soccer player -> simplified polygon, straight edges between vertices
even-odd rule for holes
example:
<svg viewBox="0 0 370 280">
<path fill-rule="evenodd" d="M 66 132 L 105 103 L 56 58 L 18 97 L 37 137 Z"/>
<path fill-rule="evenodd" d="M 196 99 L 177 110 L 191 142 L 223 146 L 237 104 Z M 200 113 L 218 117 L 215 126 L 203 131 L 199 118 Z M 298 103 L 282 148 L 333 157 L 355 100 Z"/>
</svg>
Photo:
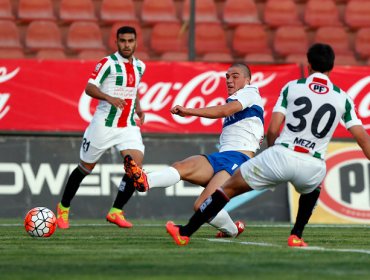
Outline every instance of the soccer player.
<svg viewBox="0 0 370 280">
<path fill-rule="evenodd" d="M 137 90 L 145 69 L 145 64 L 134 56 L 137 43 L 136 30 L 129 26 L 123 26 L 117 30 L 116 38 L 117 50 L 114 54 L 103 58 L 98 64 L 91 75 L 85 90 L 87 95 L 99 100 L 93 119 L 85 131 L 80 150 L 80 162 L 68 178 L 61 201 L 57 206 L 57 227 L 64 229 L 69 228 L 69 213 L 71 201 L 75 195 L 83 179 L 91 173 L 100 158 L 106 150 L 115 147 L 123 157 L 129 154 L 141 165 L 143 160 L 144 152 L 144 147 L 140 130 L 135 121 L 134 116 L 135 111 L 142 125 L 144 121 L 144 113 L 141 109 L 139 97 Z M 124 228 L 129 228 L 133 225 L 125 219 L 122 209 L 132 195 L 135 189 L 131 184 L 126 184 L 129 179 L 125 175 L 120 183 L 117 196 L 106 218 L 110 222 Z"/>
<path fill-rule="evenodd" d="M 341 118 L 345 125 L 363 151 L 367 158 L 370 159 L 370 137 L 362 125 L 356 114 L 354 103 L 348 95 L 330 81 L 329 74 L 334 65 L 335 54 L 331 46 L 319 43 L 311 46 L 307 53 L 309 77 L 292 81 L 283 88 L 274 108 L 267 134 L 268 148 L 258 155 L 242 164 L 240 168 L 219 188 L 212 195 L 207 198 L 185 226 L 177 226 L 171 221 L 167 222 L 166 227 L 167 231 L 178 245 L 187 245 L 191 235 L 199 229 L 201 225 L 216 215 L 226 204 L 233 197 L 252 190 L 271 189 L 284 182 L 291 182 L 300 194 L 299 207 L 295 224 L 288 239 L 288 246 L 307 246 L 302 237 L 304 227 L 308 222 L 319 196 L 321 183 L 326 175 L 326 167 L 324 159 L 328 144 Z M 283 129 L 279 136 L 280 126 L 284 123 Z"/>
<path fill-rule="evenodd" d="M 224 105 L 201 108 L 186 108 L 178 105 L 170 109 L 172 113 L 183 117 L 190 116 L 196 116 L 215 119 L 225 117 L 221 136 L 219 151 L 208 155 L 195 155 L 175 163 L 171 166 L 161 171 L 144 174 L 141 170 L 129 156 L 125 157 L 125 170 L 129 177 L 133 179 L 138 191 L 145 191 L 149 188 L 172 186 L 182 179 L 205 188 L 195 203 L 194 207 L 196 211 L 206 198 L 210 195 L 233 174 L 242 163 L 253 157 L 263 139 L 264 132 L 263 103 L 257 87 L 250 84 L 251 78 L 251 71 L 247 65 L 240 63 L 235 63 L 230 66 L 226 74 L 226 83 L 228 96 Z M 244 223 L 240 221 L 234 223 L 226 211 L 222 210 L 208 222 L 219 230 L 217 237 L 237 237 L 244 229 Z"/>
</svg>

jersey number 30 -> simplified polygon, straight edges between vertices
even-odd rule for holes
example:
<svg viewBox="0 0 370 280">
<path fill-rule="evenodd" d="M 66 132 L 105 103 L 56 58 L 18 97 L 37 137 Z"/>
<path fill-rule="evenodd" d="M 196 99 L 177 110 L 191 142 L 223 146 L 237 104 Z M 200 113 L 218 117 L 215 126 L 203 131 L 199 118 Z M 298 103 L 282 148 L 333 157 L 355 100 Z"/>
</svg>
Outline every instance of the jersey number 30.
<svg viewBox="0 0 370 280">
<path fill-rule="evenodd" d="M 333 124 L 336 115 L 336 111 L 335 107 L 330 104 L 326 103 L 319 107 L 319 108 L 314 115 L 311 126 L 311 132 L 315 137 L 320 139 L 325 137 L 330 130 Z M 297 126 L 295 126 L 289 123 L 288 122 L 287 126 L 290 130 L 294 132 L 301 132 L 306 128 L 307 124 L 307 120 L 305 116 L 312 111 L 312 103 L 310 99 L 306 97 L 300 97 L 295 100 L 294 104 L 298 106 L 304 105 L 303 107 L 293 113 L 294 117 L 300 120 Z M 323 117 L 323 116 L 329 112 L 329 118 L 324 126 L 321 131 L 318 131 L 320 123 Z"/>
</svg>

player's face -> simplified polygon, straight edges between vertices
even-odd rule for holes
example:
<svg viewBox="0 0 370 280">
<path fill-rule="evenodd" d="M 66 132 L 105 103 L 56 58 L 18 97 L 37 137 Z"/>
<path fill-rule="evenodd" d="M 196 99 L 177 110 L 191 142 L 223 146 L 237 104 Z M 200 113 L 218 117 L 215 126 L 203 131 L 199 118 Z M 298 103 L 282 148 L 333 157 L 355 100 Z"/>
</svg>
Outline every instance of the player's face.
<svg viewBox="0 0 370 280">
<path fill-rule="evenodd" d="M 133 55 L 135 51 L 136 47 L 136 39 L 135 34 L 131 33 L 125 33 L 123 34 L 118 34 L 118 37 L 116 42 L 118 51 L 122 57 L 127 58 L 125 59 L 130 59 Z"/>
<path fill-rule="evenodd" d="M 240 89 L 244 88 L 246 84 L 250 82 L 249 78 L 245 77 L 243 72 L 241 68 L 237 67 L 230 67 L 227 72 L 226 75 L 227 90 L 229 95 L 233 94 Z"/>
</svg>

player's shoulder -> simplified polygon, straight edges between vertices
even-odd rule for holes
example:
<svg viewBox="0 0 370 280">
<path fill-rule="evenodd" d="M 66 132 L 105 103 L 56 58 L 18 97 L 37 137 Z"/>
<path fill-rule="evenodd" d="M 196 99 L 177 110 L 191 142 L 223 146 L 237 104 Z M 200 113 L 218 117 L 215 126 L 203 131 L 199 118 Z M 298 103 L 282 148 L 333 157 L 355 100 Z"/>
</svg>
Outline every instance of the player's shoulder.
<svg viewBox="0 0 370 280">
<path fill-rule="evenodd" d="M 142 73 L 144 73 L 144 72 L 146 68 L 146 64 L 140 59 L 136 57 L 134 57 L 134 64 L 138 70 Z"/>
<path fill-rule="evenodd" d="M 247 85 L 243 88 L 238 90 L 237 93 L 240 94 L 258 94 L 258 95 L 260 94 L 259 91 L 258 87 L 255 85 Z"/>
</svg>

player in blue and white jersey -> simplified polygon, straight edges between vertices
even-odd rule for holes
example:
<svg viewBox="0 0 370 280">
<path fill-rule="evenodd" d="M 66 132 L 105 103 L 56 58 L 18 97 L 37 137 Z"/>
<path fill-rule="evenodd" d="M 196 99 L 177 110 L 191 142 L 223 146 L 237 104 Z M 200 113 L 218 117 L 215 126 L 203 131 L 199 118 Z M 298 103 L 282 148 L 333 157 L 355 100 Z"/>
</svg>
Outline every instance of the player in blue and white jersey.
<svg viewBox="0 0 370 280">
<path fill-rule="evenodd" d="M 116 40 L 117 52 L 103 58 L 96 66 L 85 89 L 86 95 L 99 100 L 92 120 L 85 131 L 80 150 L 80 161 L 69 177 L 61 201 L 57 207 L 57 224 L 59 228 L 69 229 L 69 215 L 70 205 L 83 179 L 90 174 L 105 151 L 113 147 L 124 157 L 129 153 L 141 166 L 144 155 L 144 146 L 140 130 L 134 118 L 136 113 L 139 118 L 140 124 L 143 124 L 145 115 L 141 109 L 139 97 L 137 91 L 140 82 L 145 70 L 145 64 L 134 56 L 137 42 L 135 28 L 128 26 L 123 26 L 117 30 Z M 129 228 L 133 225 L 125 219 L 122 209 L 136 189 L 131 184 L 125 185 L 129 178 L 124 176 L 120 184 L 116 199 L 106 217 L 107 221 L 124 228 Z"/>
<path fill-rule="evenodd" d="M 270 147 L 255 157 L 247 161 L 219 188 L 210 196 L 203 203 L 185 226 L 177 226 L 170 220 L 166 226 L 167 230 L 178 245 L 186 245 L 189 241 L 191 236 L 204 223 L 219 212 L 231 198 L 251 190 L 272 189 L 283 182 L 291 182 L 300 194 L 299 207 L 295 224 L 288 239 L 288 246 L 304 247 L 308 245 L 302 239 L 303 230 L 310 218 L 320 192 L 320 187 L 326 173 L 326 167 L 324 158 L 328 143 L 341 119 L 361 148 L 368 159 L 370 159 L 370 137 L 357 117 L 354 104 L 348 95 L 332 83 L 329 78 L 329 74 L 334 65 L 335 54 L 330 46 L 325 44 L 314 44 L 307 52 L 309 76 L 305 79 L 296 80 L 289 83 L 284 87 L 274 108 L 267 134 L 267 140 Z M 283 124 L 283 129 L 280 134 L 280 129 Z"/>
<path fill-rule="evenodd" d="M 135 180 L 145 180 L 137 185 L 139 191 L 145 191 L 150 188 L 171 186 L 182 180 L 205 187 L 204 191 L 195 202 L 194 209 L 197 210 L 203 201 L 211 194 L 237 170 L 242 163 L 252 158 L 259 148 L 264 136 L 264 114 L 263 103 L 257 87 L 250 84 L 251 74 L 249 67 L 240 63 L 236 63 L 230 66 L 226 74 L 226 82 L 228 97 L 225 104 L 221 105 L 201 108 L 187 108 L 177 105 L 171 109 L 171 113 L 183 116 L 196 116 L 214 119 L 219 118 L 225 118 L 221 135 L 219 152 L 207 155 L 195 155 L 175 163 L 171 166 L 161 171 L 145 174 L 138 168 L 133 160 L 125 159 L 125 168 L 128 175 Z M 233 222 L 226 211 L 222 211 L 208 223 L 220 230 L 216 236 L 220 237 L 237 237 L 244 229 L 244 225 L 241 221 Z"/>
</svg>

